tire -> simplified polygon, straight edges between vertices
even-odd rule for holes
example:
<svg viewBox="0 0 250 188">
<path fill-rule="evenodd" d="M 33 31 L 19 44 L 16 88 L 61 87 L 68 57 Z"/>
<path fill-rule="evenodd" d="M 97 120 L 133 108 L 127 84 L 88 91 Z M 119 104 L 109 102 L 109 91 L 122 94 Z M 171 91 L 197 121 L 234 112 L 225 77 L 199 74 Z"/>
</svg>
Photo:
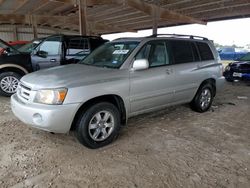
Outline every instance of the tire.
<svg viewBox="0 0 250 188">
<path fill-rule="evenodd" d="M 95 104 L 86 110 L 82 112 L 82 113 L 77 121 L 76 126 L 76 136 L 80 143 L 87 147 L 91 149 L 96 149 L 102 147 L 111 143 L 118 135 L 119 131 L 121 127 L 120 118 L 120 113 L 116 107 L 112 104 L 107 102 L 103 102 Z M 106 121 L 105 120 L 105 116 L 109 118 Z"/>
<path fill-rule="evenodd" d="M 8 97 L 9 97 L 16 92 L 17 87 L 19 82 L 21 78 L 21 75 L 17 74 L 19 73 L 11 72 L 4 72 L 0 74 L 0 95 L 2 95 Z M 7 85 L 10 84 L 9 86 Z"/>
<path fill-rule="evenodd" d="M 215 96 L 214 90 L 211 84 L 205 84 L 201 86 L 197 92 L 194 98 L 190 104 L 192 109 L 195 111 L 202 113 L 208 111 L 212 104 L 214 96 Z"/>
</svg>

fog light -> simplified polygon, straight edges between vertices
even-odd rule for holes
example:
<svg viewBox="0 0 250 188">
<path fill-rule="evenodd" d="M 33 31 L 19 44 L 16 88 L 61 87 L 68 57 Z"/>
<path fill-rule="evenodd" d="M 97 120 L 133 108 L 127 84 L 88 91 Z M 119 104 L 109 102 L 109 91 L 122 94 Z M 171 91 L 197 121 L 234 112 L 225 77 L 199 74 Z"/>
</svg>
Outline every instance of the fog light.
<svg viewBox="0 0 250 188">
<path fill-rule="evenodd" d="M 37 113 L 33 115 L 33 122 L 38 125 L 40 125 L 42 123 L 43 119 L 42 120 L 42 115 L 38 113 Z"/>
</svg>

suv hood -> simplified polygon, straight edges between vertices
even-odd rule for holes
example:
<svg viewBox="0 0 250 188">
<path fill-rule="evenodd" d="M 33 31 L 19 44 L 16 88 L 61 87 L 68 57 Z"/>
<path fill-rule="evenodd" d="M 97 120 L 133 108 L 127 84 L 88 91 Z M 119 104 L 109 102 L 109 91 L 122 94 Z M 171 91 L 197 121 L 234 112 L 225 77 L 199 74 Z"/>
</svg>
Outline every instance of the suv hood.
<svg viewBox="0 0 250 188">
<path fill-rule="evenodd" d="M 124 70 L 106 68 L 91 66 L 80 64 L 71 64 L 73 65 L 58 66 L 56 67 L 35 72 L 22 77 L 21 82 L 25 85 L 32 88 L 32 90 L 46 89 L 55 88 L 65 88 L 63 87 L 69 88 L 82 86 L 96 84 L 114 80 L 115 81 L 124 78 L 126 75 Z"/>
</svg>

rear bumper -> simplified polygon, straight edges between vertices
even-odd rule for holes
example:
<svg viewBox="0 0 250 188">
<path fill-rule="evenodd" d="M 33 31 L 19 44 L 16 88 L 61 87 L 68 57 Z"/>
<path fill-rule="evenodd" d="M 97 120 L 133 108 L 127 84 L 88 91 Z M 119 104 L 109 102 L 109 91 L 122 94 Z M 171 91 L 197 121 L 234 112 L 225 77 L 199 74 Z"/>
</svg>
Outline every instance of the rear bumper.
<svg viewBox="0 0 250 188">
<path fill-rule="evenodd" d="M 32 127 L 51 132 L 60 133 L 65 133 L 69 131 L 76 112 L 79 106 L 78 104 L 62 105 L 51 105 L 31 104 L 27 104 L 23 103 L 20 99 L 19 100 L 16 94 L 14 94 L 11 98 L 11 109 L 15 116 L 23 122 L 31 126 Z"/>
<path fill-rule="evenodd" d="M 218 91 L 218 92 L 222 90 L 224 86 L 225 81 L 225 77 L 224 76 L 220 76 L 222 77 L 217 78 L 216 83 L 216 91 Z"/>
</svg>

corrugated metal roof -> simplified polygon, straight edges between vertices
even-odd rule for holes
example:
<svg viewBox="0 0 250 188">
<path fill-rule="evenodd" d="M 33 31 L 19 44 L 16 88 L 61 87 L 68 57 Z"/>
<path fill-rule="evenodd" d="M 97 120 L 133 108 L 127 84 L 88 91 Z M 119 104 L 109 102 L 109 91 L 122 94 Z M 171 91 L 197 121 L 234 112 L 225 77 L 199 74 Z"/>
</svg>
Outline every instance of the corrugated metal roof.
<svg viewBox="0 0 250 188">
<path fill-rule="evenodd" d="M 250 17 L 250 0 L 178 0 L 180 1 L 172 0 L 86 0 L 87 8 L 86 7 L 87 25 L 89 33 L 101 34 L 115 32 L 130 31 L 134 31 L 142 29 L 151 28 L 153 23 L 153 16 L 157 18 L 159 27 L 164 27 L 168 26 L 192 23 L 197 23 L 204 24 L 209 21 L 236 18 Z M 0 0 L 0 24 L 30 25 L 32 19 L 35 19 L 39 27 L 62 29 L 74 31 L 78 31 L 79 27 L 78 14 L 78 9 L 77 5 L 79 0 Z"/>
</svg>

